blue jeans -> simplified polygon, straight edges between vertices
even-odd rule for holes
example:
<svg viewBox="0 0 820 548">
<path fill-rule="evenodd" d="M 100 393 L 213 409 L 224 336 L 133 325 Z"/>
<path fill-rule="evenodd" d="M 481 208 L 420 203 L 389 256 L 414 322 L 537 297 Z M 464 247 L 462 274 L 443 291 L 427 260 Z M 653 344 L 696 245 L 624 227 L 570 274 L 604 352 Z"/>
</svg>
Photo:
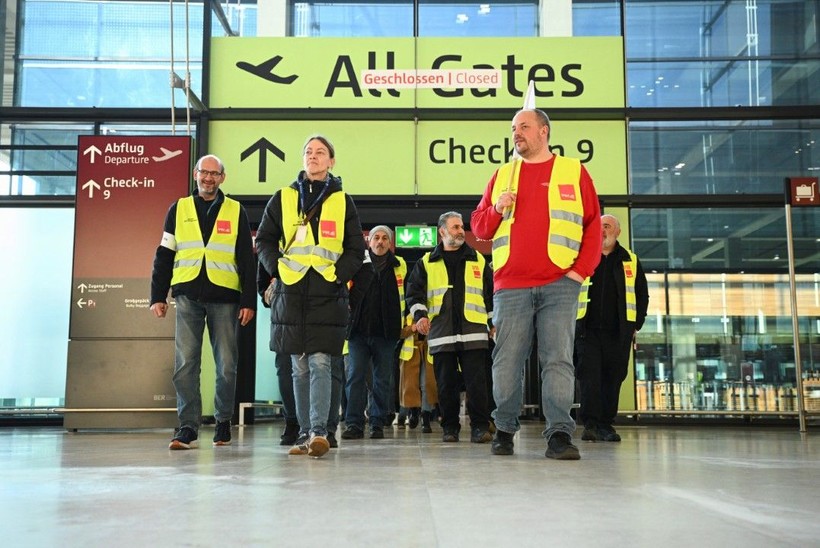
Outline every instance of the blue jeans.
<svg viewBox="0 0 820 548">
<path fill-rule="evenodd" d="M 368 402 L 366 379 L 372 361 L 372 396 L 369 414 L 371 427 L 383 427 L 390 407 L 392 386 L 393 364 L 396 359 L 395 350 L 398 341 L 379 337 L 369 337 L 353 334 L 348 341 L 349 355 L 349 362 L 347 370 L 346 387 L 347 404 L 345 421 L 347 427 L 353 425 L 363 430 L 365 419 L 364 413 Z"/>
<path fill-rule="evenodd" d="M 340 418 L 341 394 L 343 389 L 345 370 L 344 360 L 343 356 L 333 356 L 331 359 L 331 392 L 330 405 L 327 423 L 327 429 L 329 433 L 335 433 L 338 427 Z"/>
<path fill-rule="evenodd" d="M 192 300 L 180 294 L 176 299 L 175 352 L 175 367 L 173 375 L 173 382 L 177 396 L 177 407 L 180 427 L 187 426 L 197 431 L 201 422 L 202 408 L 200 384 L 201 359 L 204 329 L 207 324 L 216 367 L 215 397 L 214 401 L 215 419 L 220 422 L 229 420 L 233 417 L 238 361 L 238 345 L 237 334 L 239 305 L 230 303 L 204 303 Z"/>
<path fill-rule="evenodd" d="M 327 422 L 331 399 L 331 355 L 324 353 L 313 353 L 308 355 L 292 355 L 293 375 L 293 384 L 297 416 L 301 432 L 308 432 L 323 436 L 327 436 Z"/>
<path fill-rule="evenodd" d="M 494 296 L 494 324 L 496 328 L 496 344 L 493 354 L 493 393 L 497 408 L 493 413 L 496 426 L 501 431 L 513 433 L 520 429 L 519 419 L 523 402 L 523 378 L 525 363 L 531 352 L 534 333 L 538 342 L 538 361 L 540 365 L 542 409 L 546 419 L 546 428 L 542 434 L 548 439 L 556 432 L 563 432 L 571 436 L 575 430 L 575 422 L 570 415 L 575 389 L 574 368 L 572 360 L 578 299 L 581 285 L 565 276 L 552 283 L 532 288 L 498 290 Z"/>
</svg>

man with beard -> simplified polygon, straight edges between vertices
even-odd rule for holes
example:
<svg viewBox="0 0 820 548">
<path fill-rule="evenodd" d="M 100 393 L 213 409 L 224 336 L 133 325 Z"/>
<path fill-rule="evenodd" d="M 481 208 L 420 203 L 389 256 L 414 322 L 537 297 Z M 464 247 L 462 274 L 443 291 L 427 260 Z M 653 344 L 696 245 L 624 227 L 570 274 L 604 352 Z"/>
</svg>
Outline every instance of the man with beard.
<svg viewBox="0 0 820 548">
<path fill-rule="evenodd" d="M 392 229 L 380 224 L 369 231 L 369 244 L 364 263 L 353 278 L 350 290 L 350 302 L 351 316 L 348 331 L 349 356 L 345 387 L 347 402 L 345 413 L 345 430 L 342 434 L 342 439 L 361 439 L 364 435 L 365 410 L 368 399 L 366 380 L 368 372 L 372 375 L 371 391 L 372 395 L 369 417 L 371 439 L 382 439 L 392 401 L 393 371 L 396 360 L 396 348 L 401 335 L 404 299 L 404 281 L 407 269 L 405 261 L 391 252 L 393 237 Z"/>
<path fill-rule="evenodd" d="M 621 438 L 612 425 L 617 415 L 620 387 L 627 375 L 629 359 L 637 331 L 641 329 L 647 313 L 649 297 L 646 277 L 638 257 L 628 249 L 620 245 L 617 239 L 621 231 L 618 219 L 611 215 L 602 215 L 601 220 L 603 242 L 601 260 L 588 284 L 588 302 L 580 305 L 577 336 L 582 338 L 577 344 L 580 350 L 579 361 L 576 368 L 576 375 L 580 382 L 580 405 L 579 416 L 584 425 L 582 440 L 591 441 L 620 442 Z"/>
<path fill-rule="evenodd" d="M 407 304 L 419 334 L 426 335 L 429 351 L 432 356 L 438 391 L 444 442 L 459 442 L 460 421 L 459 417 L 461 384 L 466 388 L 471 430 L 471 443 L 487 443 L 493 439 L 489 431 L 488 392 L 485 364 L 492 323 L 492 275 L 484 257 L 466 244 L 462 215 L 451 211 L 441 215 L 438 222 L 438 230 L 441 243 L 418 262 L 408 279 Z"/>
<path fill-rule="evenodd" d="M 547 441 L 546 458 L 577 461 L 581 455 L 571 439 L 577 425 L 569 413 L 574 400 L 575 378 L 572 358 L 576 315 L 582 281 L 593 273 L 600 258 L 601 234 L 598 198 L 590 175 L 578 160 L 555 155 L 550 151 L 551 125 L 547 114 L 537 109 L 521 109 L 512 119 L 512 136 L 515 148 L 515 160 L 497 168 L 471 218 L 471 227 L 477 238 L 493 239 L 492 256 L 494 269 L 496 344 L 493 354 L 493 394 L 496 405 L 494 415 L 497 432 L 491 448 L 494 455 L 512 455 L 514 451 L 513 437 L 520 427 L 519 419 L 523 401 L 522 374 L 533 347 L 533 336 L 537 340 L 540 371 L 542 410 L 547 421 L 543 436 Z"/>
</svg>

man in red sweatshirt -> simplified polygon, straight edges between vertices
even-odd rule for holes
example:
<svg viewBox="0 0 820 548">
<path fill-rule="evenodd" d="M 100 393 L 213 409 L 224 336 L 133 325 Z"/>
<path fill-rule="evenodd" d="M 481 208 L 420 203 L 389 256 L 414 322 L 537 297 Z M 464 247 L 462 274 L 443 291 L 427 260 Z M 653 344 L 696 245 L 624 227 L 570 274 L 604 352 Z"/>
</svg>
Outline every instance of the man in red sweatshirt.
<svg viewBox="0 0 820 548">
<path fill-rule="evenodd" d="M 493 413 L 497 431 L 491 447 L 494 455 L 513 455 L 514 449 L 513 436 L 520 427 L 519 421 L 523 400 L 523 370 L 536 336 L 542 383 L 542 410 L 546 418 L 546 428 L 543 433 L 547 443 L 546 457 L 563 460 L 578 460 L 581 454 L 571 440 L 576 426 L 569 413 L 574 399 L 574 372 L 572 358 L 577 307 L 582 281 L 593 273 L 600 259 L 601 239 L 600 207 L 591 176 L 578 160 L 554 155 L 548 148 L 551 128 L 548 116 L 539 109 L 525 109 L 516 113 L 511 125 L 515 151 L 513 161 L 500 167 L 490 180 L 480 202 L 471 217 L 471 229 L 478 238 L 493 239 L 495 349 L 493 353 L 493 393 L 497 408 Z"/>
</svg>

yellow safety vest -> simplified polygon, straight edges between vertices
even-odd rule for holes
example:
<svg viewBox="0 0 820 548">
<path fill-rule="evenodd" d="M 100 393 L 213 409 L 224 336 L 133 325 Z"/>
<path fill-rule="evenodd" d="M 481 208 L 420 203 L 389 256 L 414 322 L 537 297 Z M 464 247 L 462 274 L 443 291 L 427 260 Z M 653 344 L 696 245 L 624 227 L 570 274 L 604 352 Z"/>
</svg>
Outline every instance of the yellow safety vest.
<svg viewBox="0 0 820 548">
<path fill-rule="evenodd" d="M 477 260 L 468 260 L 465 265 L 464 281 L 465 287 L 464 318 L 469 322 L 481 324 L 487 324 L 488 316 L 484 303 L 483 288 L 483 274 L 485 263 L 483 255 L 476 253 Z M 422 258 L 427 275 L 427 301 L 428 317 L 431 322 L 440 313 L 445 294 L 451 287 L 444 259 L 430 263 L 428 251 Z"/>
<path fill-rule="evenodd" d="M 548 196 L 550 220 L 547 249 L 550 260 L 559 268 L 566 269 L 572 266 L 579 252 L 583 235 L 583 220 L 584 210 L 580 187 L 580 177 L 581 169 L 579 160 L 556 155 L 549 185 Z M 492 249 L 493 267 L 496 271 L 506 264 L 510 255 L 511 243 L 510 239 L 511 227 L 515 220 L 515 203 L 504 212 L 502 220 L 494 235 Z M 521 166 L 521 160 L 502 165 L 497 172 L 492 193 L 492 202 L 496 202 L 501 193 L 508 191 L 517 192 Z M 505 188 L 507 181 L 510 181 L 509 189 Z"/>
<path fill-rule="evenodd" d="M 591 285 L 591 279 L 592 278 L 588 277 L 583 281 L 579 295 L 578 304 L 578 308 L 576 318 L 578 320 L 582 319 L 586 315 L 589 299 L 589 288 Z"/>
<path fill-rule="evenodd" d="M 298 213 L 298 191 L 290 187 L 285 187 L 281 192 L 283 239 L 285 243 L 292 241 L 291 246 L 279 260 L 279 277 L 287 285 L 292 285 L 302 279 L 311 267 L 321 274 L 329 282 L 336 282 L 335 264 L 341 256 L 343 251 L 344 228 L 346 211 L 345 193 L 340 191 L 331 194 L 325 199 L 319 220 L 319 236 L 318 245 L 309 222 L 303 242 L 293 238 L 304 217 Z"/>
<path fill-rule="evenodd" d="M 631 259 L 627 262 L 623 262 L 623 271 L 625 282 L 625 315 L 628 322 L 637 322 L 637 308 L 635 287 L 637 272 L 637 256 L 625 247 L 621 246 L 629 255 Z M 587 309 L 589 287 L 591 286 L 591 278 L 586 278 L 580 291 L 577 319 L 585 317 Z"/>
<path fill-rule="evenodd" d="M 403 310 L 402 311 L 405 299 L 405 293 L 404 284 L 407 273 L 406 261 L 402 258 L 394 255 L 400 265 L 394 267 L 394 273 L 396 280 L 399 298 L 399 313 L 402 314 Z"/>
<path fill-rule="evenodd" d="M 202 237 L 193 195 L 182 199 L 177 202 L 175 236 L 177 244 L 171 283 L 172 285 L 192 281 L 199 275 L 204 261 L 208 279 L 216 285 L 241 292 L 241 287 L 235 253 L 240 211 L 240 203 L 226 196 L 218 213 L 212 233 L 206 247 Z"/>
<path fill-rule="evenodd" d="M 415 341 L 415 334 L 412 334 L 403 340 L 402 346 L 400 350 L 399 357 L 400 361 L 407 361 L 412 358 L 412 356 L 416 348 Z M 407 315 L 406 320 L 406 325 L 410 325 L 413 323 L 411 315 Z M 425 352 L 427 361 L 432 364 L 433 360 L 429 352 Z"/>
<path fill-rule="evenodd" d="M 626 319 L 629 323 L 637 321 L 637 308 L 635 287 L 637 272 L 637 256 L 628 249 L 624 248 L 630 256 L 630 261 L 623 263 L 623 267 L 625 282 Z"/>
</svg>

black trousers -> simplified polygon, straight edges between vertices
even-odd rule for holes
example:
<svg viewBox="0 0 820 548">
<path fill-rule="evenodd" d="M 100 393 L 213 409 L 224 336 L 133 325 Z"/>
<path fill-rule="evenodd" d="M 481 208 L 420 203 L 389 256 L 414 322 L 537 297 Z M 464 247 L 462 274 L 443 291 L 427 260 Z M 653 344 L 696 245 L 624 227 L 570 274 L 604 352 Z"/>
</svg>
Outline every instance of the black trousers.
<svg viewBox="0 0 820 548">
<path fill-rule="evenodd" d="M 440 352 L 433 355 L 433 364 L 436 376 L 442 429 L 446 432 L 458 432 L 460 427 L 459 417 L 460 403 L 460 394 L 463 385 L 466 390 L 471 429 L 487 430 L 489 426 L 488 391 L 486 370 L 487 356 L 487 349 L 475 349 L 449 352 Z"/>
<path fill-rule="evenodd" d="M 632 333 L 624 335 L 598 329 L 586 329 L 576 371 L 580 386 L 580 401 L 579 418 L 586 427 L 611 426 L 617 416 L 620 387 L 627 375 L 629 359 L 632 343 Z"/>
</svg>

